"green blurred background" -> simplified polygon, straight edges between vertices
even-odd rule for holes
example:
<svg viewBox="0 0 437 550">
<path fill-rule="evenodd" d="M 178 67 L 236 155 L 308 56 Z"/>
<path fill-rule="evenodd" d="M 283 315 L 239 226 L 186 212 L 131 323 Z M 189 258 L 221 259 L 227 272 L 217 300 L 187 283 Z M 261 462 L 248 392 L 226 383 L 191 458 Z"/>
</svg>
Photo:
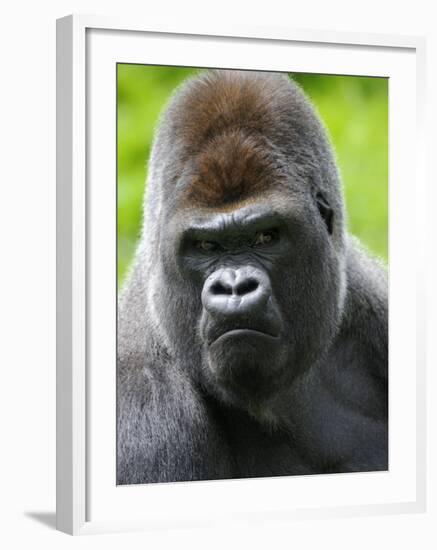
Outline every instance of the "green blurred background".
<svg viewBox="0 0 437 550">
<path fill-rule="evenodd" d="M 292 74 L 293 78 L 301 85 L 316 107 L 330 134 L 336 153 L 341 173 L 346 201 L 349 229 L 374 254 L 387 261 L 388 217 L 388 80 L 380 78 L 302 74 Z M 153 135 L 160 112 L 176 87 L 187 77 L 199 71 L 195 69 L 118 64 L 118 234 L 118 279 L 121 284 L 131 261 L 141 231 L 142 202 L 147 171 L 147 166 Z"/>
</svg>

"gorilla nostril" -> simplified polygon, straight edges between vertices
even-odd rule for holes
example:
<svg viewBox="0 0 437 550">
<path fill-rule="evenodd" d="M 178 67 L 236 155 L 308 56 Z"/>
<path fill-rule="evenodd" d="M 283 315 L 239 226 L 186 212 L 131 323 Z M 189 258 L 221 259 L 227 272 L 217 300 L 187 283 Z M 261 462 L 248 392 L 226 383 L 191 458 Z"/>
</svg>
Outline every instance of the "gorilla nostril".
<svg viewBox="0 0 437 550">
<path fill-rule="evenodd" d="M 216 295 L 231 295 L 232 293 L 232 287 L 219 281 L 216 281 L 211 285 L 210 290 L 211 294 Z"/>
<path fill-rule="evenodd" d="M 259 283 L 256 279 L 252 278 L 250 278 L 243 281 L 237 285 L 236 290 L 237 295 L 241 296 L 253 292 L 259 287 Z"/>
</svg>

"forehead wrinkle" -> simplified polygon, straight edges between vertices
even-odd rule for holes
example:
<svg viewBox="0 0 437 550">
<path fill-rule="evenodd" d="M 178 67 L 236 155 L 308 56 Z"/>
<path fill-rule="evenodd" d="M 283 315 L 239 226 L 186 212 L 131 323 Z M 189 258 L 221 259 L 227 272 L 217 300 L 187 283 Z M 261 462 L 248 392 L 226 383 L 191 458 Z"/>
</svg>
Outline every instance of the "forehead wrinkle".
<svg viewBox="0 0 437 550">
<path fill-rule="evenodd" d="M 205 206 L 200 206 L 200 211 L 210 214 L 218 214 L 222 213 L 227 214 L 233 213 L 241 209 L 250 205 L 259 202 L 260 196 L 257 197 L 253 196 L 249 196 L 242 200 L 220 204 Z"/>
</svg>

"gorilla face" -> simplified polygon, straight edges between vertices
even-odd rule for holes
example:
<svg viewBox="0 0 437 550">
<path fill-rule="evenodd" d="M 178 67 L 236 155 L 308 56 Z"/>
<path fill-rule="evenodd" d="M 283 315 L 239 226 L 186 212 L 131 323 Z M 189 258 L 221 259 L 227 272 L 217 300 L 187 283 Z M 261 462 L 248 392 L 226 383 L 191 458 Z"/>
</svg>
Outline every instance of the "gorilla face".
<svg viewBox="0 0 437 550">
<path fill-rule="evenodd" d="M 177 280 L 182 287 L 175 293 L 186 298 L 179 301 L 179 306 L 188 308 L 184 316 L 170 315 L 179 324 L 171 329 L 187 340 L 193 335 L 190 346 L 201 354 L 201 382 L 220 399 L 247 408 L 262 406 L 270 397 L 291 384 L 297 375 L 311 365 L 333 338 L 340 314 L 341 280 L 341 266 L 331 240 L 330 228 L 326 214 L 330 205 L 319 206 L 317 199 L 287 190 L 221 208 L 205 209 L 181 208 L 170 216 L 165 239 L 169 244 L 168 253 L 176 259 L 175 272 L 169 273 L 173 286 Z M 169 293 L 163 293 L 161 298 L 173 301 Z"/>
</svg>

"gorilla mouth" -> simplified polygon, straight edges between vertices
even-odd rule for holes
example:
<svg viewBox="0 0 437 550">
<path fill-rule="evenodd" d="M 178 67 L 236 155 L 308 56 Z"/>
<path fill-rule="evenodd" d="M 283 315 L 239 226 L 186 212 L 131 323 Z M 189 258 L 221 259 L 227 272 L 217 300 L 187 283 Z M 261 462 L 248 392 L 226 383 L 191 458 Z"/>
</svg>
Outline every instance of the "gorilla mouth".
<svg viewBox="0 0 437 550">
<path fill-rule="evenodd" d="M 231 337 L 242 338 L 246 337 L 255 338 L 266 338 L 270 340 L 273 339 L 279 339 L 279 334 L 275 334 L 271 332 L 249 328 L 235 328 L 223 332 L 210 342 L 210 346 L 226 338 Z"/>
</svg>

